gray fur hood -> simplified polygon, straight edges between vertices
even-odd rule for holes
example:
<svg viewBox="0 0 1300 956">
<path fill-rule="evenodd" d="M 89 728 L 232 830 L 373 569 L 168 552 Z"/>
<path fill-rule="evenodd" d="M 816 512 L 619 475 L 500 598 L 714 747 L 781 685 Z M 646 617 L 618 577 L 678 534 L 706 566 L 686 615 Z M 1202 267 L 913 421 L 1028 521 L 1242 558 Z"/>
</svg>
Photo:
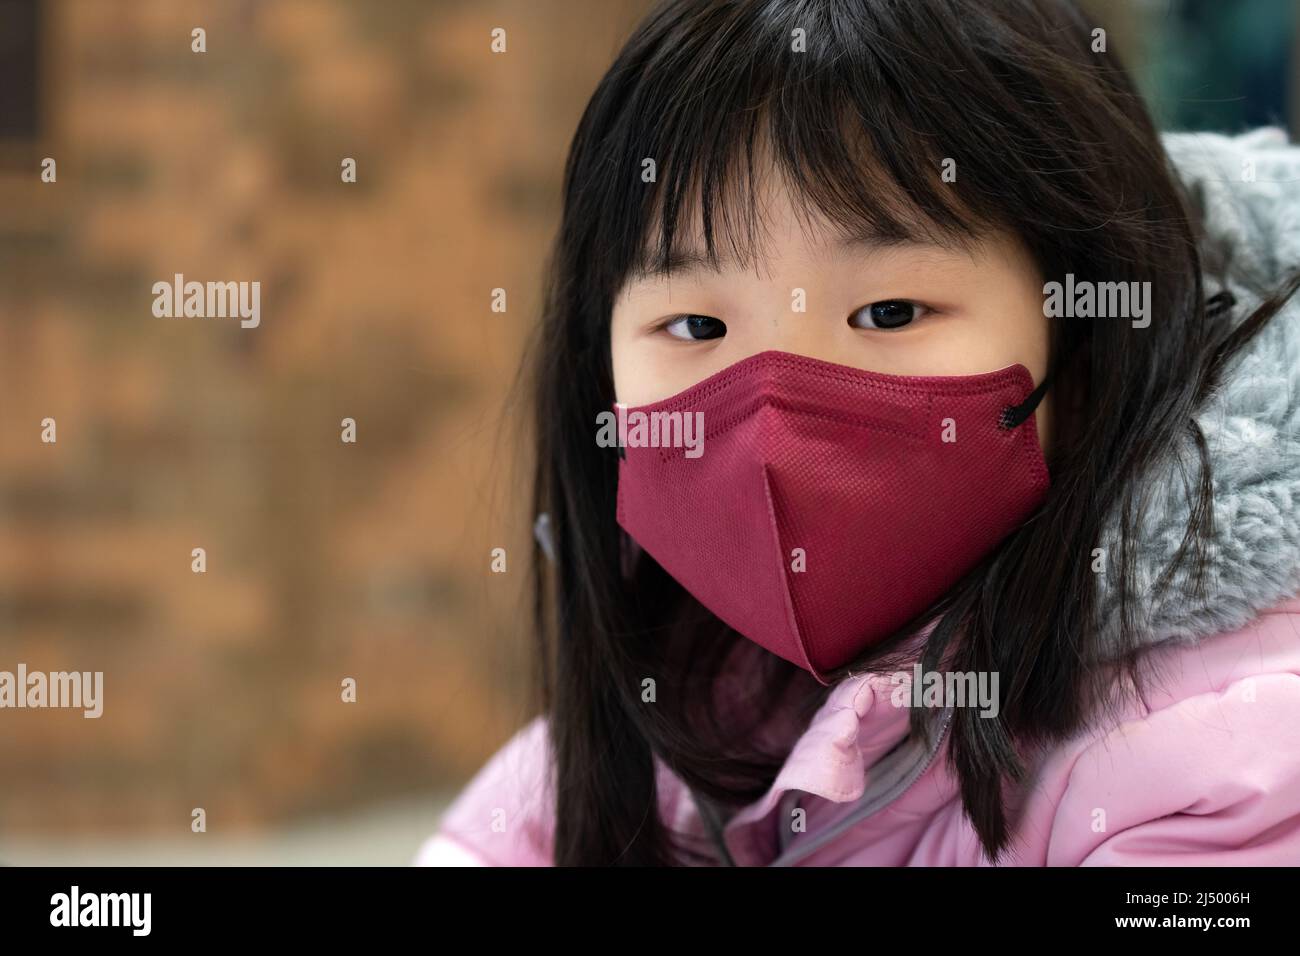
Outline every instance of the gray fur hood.
<svg viewBox="0 0 1300 956">
<path fill-rule="evenodd" d="M 1190 440 L 1143 478 L 1143 491 L 1150 496 L 1141 511 L 1136 542 L 1136 621 L 1143 644 L 1188 643 L 1244 626 L 1261 613 L 1300 592 L 1300 294 L 1288 303 L 1225 371 L 1221 384 L 1196 416 L 1207 442 L 1212 467 L 1214 529 L 1203 596 L 1195 597 L 1187 579 L 1177 579 L 1161 600 L 1147 599 L 1152 585 L 1177 551 L 1189 518 L 1185 474 L 1195 481 L 1200 460 Z M 1265 282 L 1274 287 L 1293 269 L 1300 267 L 1300 146 L 1288 144 L 1284 130 L 1266 128 L 1235 136 L 1204 133 L 1170 133 L 1163 136 L 1166 149 L 1183 182 L 1202 198 L 1207 238 L 1226 240 Z M 1104 651 L 1118 649 L 1118 604 L 1109 560 L 1099 578 Z M 1244 285 L 1229 282 L 1239 316 L 1247 315 L 1261 299 Z M 1107 555 L 1115 553 L 1116 531 L 1112 522 L 1101 543 Z"/>
</svg>

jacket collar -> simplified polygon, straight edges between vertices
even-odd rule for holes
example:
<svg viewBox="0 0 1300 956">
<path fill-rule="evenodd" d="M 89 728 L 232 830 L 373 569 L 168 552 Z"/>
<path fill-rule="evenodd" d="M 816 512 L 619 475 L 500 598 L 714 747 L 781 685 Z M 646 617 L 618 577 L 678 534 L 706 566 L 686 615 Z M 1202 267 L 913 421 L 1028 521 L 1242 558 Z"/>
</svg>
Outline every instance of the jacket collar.
<svg viewBox="0 0 1300 956">
<path fill-rule="evenodd" d="M 895 781 L 887 776 L 874 774 L 882 758 L 908 739 L 910 708 L 897 706 L 891 698 L 900 686 L 911 687 L 910 672 L 897 679 L 887 673 L 858 675 L 837 682 L 794 745 L 771 787 L 761 798 L 738 811 L 724 826 L 724 840 L 734 860 L 742 865 L 775 861 L 781 856 L 782 836 L 795 802 L 808 794 L 839 804 L 861 803 Z M 913 762 L 928 758 L 938 744 L 933 744 L 907 759 Z"/>
</svg>

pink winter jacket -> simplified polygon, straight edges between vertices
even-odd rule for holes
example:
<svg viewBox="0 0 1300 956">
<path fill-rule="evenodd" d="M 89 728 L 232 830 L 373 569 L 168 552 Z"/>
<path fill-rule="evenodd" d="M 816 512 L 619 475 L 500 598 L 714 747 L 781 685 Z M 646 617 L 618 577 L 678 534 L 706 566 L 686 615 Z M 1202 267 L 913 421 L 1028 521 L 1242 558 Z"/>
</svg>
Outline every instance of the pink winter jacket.
<svg viewBox="0 0 1300 956">
<path fill-rule="evenodd" d="M 1028 758 L 1029 776 L 1008 796 L 1007 813 L 1015 841 L 1003 865 L 1300 865 L 1300 417 L 1300 309 L 1294 301 L 1252 345 L 1199 416 L 1215 472 L 1214 535 L 1210 583 L 1206 592 L 1179 589 L 1141 609 L 1139 624 L 1149 644 L 1141 660 L 1152 676 L 1144 700 L 1126 699 L 1120 714 Z M 794 746 L 768 793 L 726 822 L 723 838 L 736 865 L 991 866 L 963 812 L 956 781 L 946 764 L 947 721 L 929 741 L 908 736 L 908 708 L 894 705 L 894 682 L 888 674 L 852 677 L 837 684 Z M 1202 197 L 1210 233 L 1259 254 L 1276 275 L 1300 260 L 1300 152 L 1276 129 L 1240 135 L 1168 134 L 1165 144 L 1181 175 Z M 500 749 L 459 794 L 414 859 L 424 865 L 552 865 L 553 812 L 545 718 L 537 716 Z M 1141 583 L 1153 582 L 1179 545 L 1188 514 L 1180 469 L 1196 467 L 1190 452 L 1143 481 L 1152 494 L 1140 520 L 1138 576 Z M 703 835 L 704 821 L 688 789 L 660 764 L 659 791 L 661 820 L 682 833 Z M 1103 572 L 1099 577 L 1105 636 L 1115 629 L 1114 587 Z M 1256 164 L 1256 182 L 1240 181 L 1245 158 Z M 1231 286 L 1240 305 L 1253 304 L 1251 292 Z"/>
<path fill-rule="evenodd" d="M 1107 733 L 1083 734 L 1051 752 L 1038 766 L 1011 816 L 1019 841 L 1005 864 L 1038 866 L 1113 865 L 1300 865 L 1300 601 L 1296 599 L 1236 631 L 1195 646 L 1152 651 L 1166 668 L 1164 686 Z M 941 759 L 922 760 L 920 776 L 892 764 L 901 792 L 891 801 L 843 827 L 879 778 L 892 776 L 881 757 L 906 735 L 908 710 L 892 705 L 889 677 L 872 675 L 839 683 L 795 746 L 768 794 L 730 819 L 723 832 L 737 865 L 989 865 L 961 806 L 955 779 Z M 551 801 L 544 779 L 545 725 L 538 716 L 492 758 L 445 813 L 440 828 L 419 850 L 417 864 L 550 866 Z M 661 769 L 661 816 L 670 827 L 703 835 L 701 820 L 682 783 Z M 797 792 L 806 811 L 806 831 L 793 834 L 786 797 Z M 783 834 L 789 840 L 783 853 L 777 844 Z"/>
</svg>

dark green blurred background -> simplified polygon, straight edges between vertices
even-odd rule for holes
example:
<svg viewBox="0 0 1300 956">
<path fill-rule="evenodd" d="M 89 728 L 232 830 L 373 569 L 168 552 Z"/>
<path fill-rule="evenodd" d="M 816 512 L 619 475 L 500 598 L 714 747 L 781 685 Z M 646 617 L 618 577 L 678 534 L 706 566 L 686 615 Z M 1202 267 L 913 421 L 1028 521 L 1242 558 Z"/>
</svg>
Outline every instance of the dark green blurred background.
<svg viewBox="0 0 1300 956">
<path fill-rule="evenodd" d="M 1263 125 L 1288 127 L 1294 139 L 1300 112 L 1300 18 L 1295 0 L 1085 0 L 1084 6 L 1108 23 L 1117 47 L 1138 79 L 1162 129 L 1236 131 Z"/>
</svg>

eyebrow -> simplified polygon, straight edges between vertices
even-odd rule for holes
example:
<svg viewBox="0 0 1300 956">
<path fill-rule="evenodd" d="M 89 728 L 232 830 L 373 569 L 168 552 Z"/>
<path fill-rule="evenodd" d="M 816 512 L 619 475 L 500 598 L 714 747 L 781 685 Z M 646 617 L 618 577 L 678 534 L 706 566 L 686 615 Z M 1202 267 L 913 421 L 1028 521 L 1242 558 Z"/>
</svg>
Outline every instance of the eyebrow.
<svg viewBox="0 0 1300 956">
<path fill-rule="evenodd" d="M 661 278 L 671 271 L 674 275 L 688 275 L 704 271 L 720 274 L 739 265 L 736 257 L 728 253 L 718 252 L 715 265 L 704 252 L 692 247 L 675 250 L 665 261 L 648 248 L 643 248 L 632 266 L 631 275 L 638 280 L 651 280 Z M 866 227 L 840 238 L 836 244 L 843 251 L 869 251 L 910 246 L 935 246 L 936 243 L 910 238 L 893 231 L 878 230 Z"/>
</svg>

